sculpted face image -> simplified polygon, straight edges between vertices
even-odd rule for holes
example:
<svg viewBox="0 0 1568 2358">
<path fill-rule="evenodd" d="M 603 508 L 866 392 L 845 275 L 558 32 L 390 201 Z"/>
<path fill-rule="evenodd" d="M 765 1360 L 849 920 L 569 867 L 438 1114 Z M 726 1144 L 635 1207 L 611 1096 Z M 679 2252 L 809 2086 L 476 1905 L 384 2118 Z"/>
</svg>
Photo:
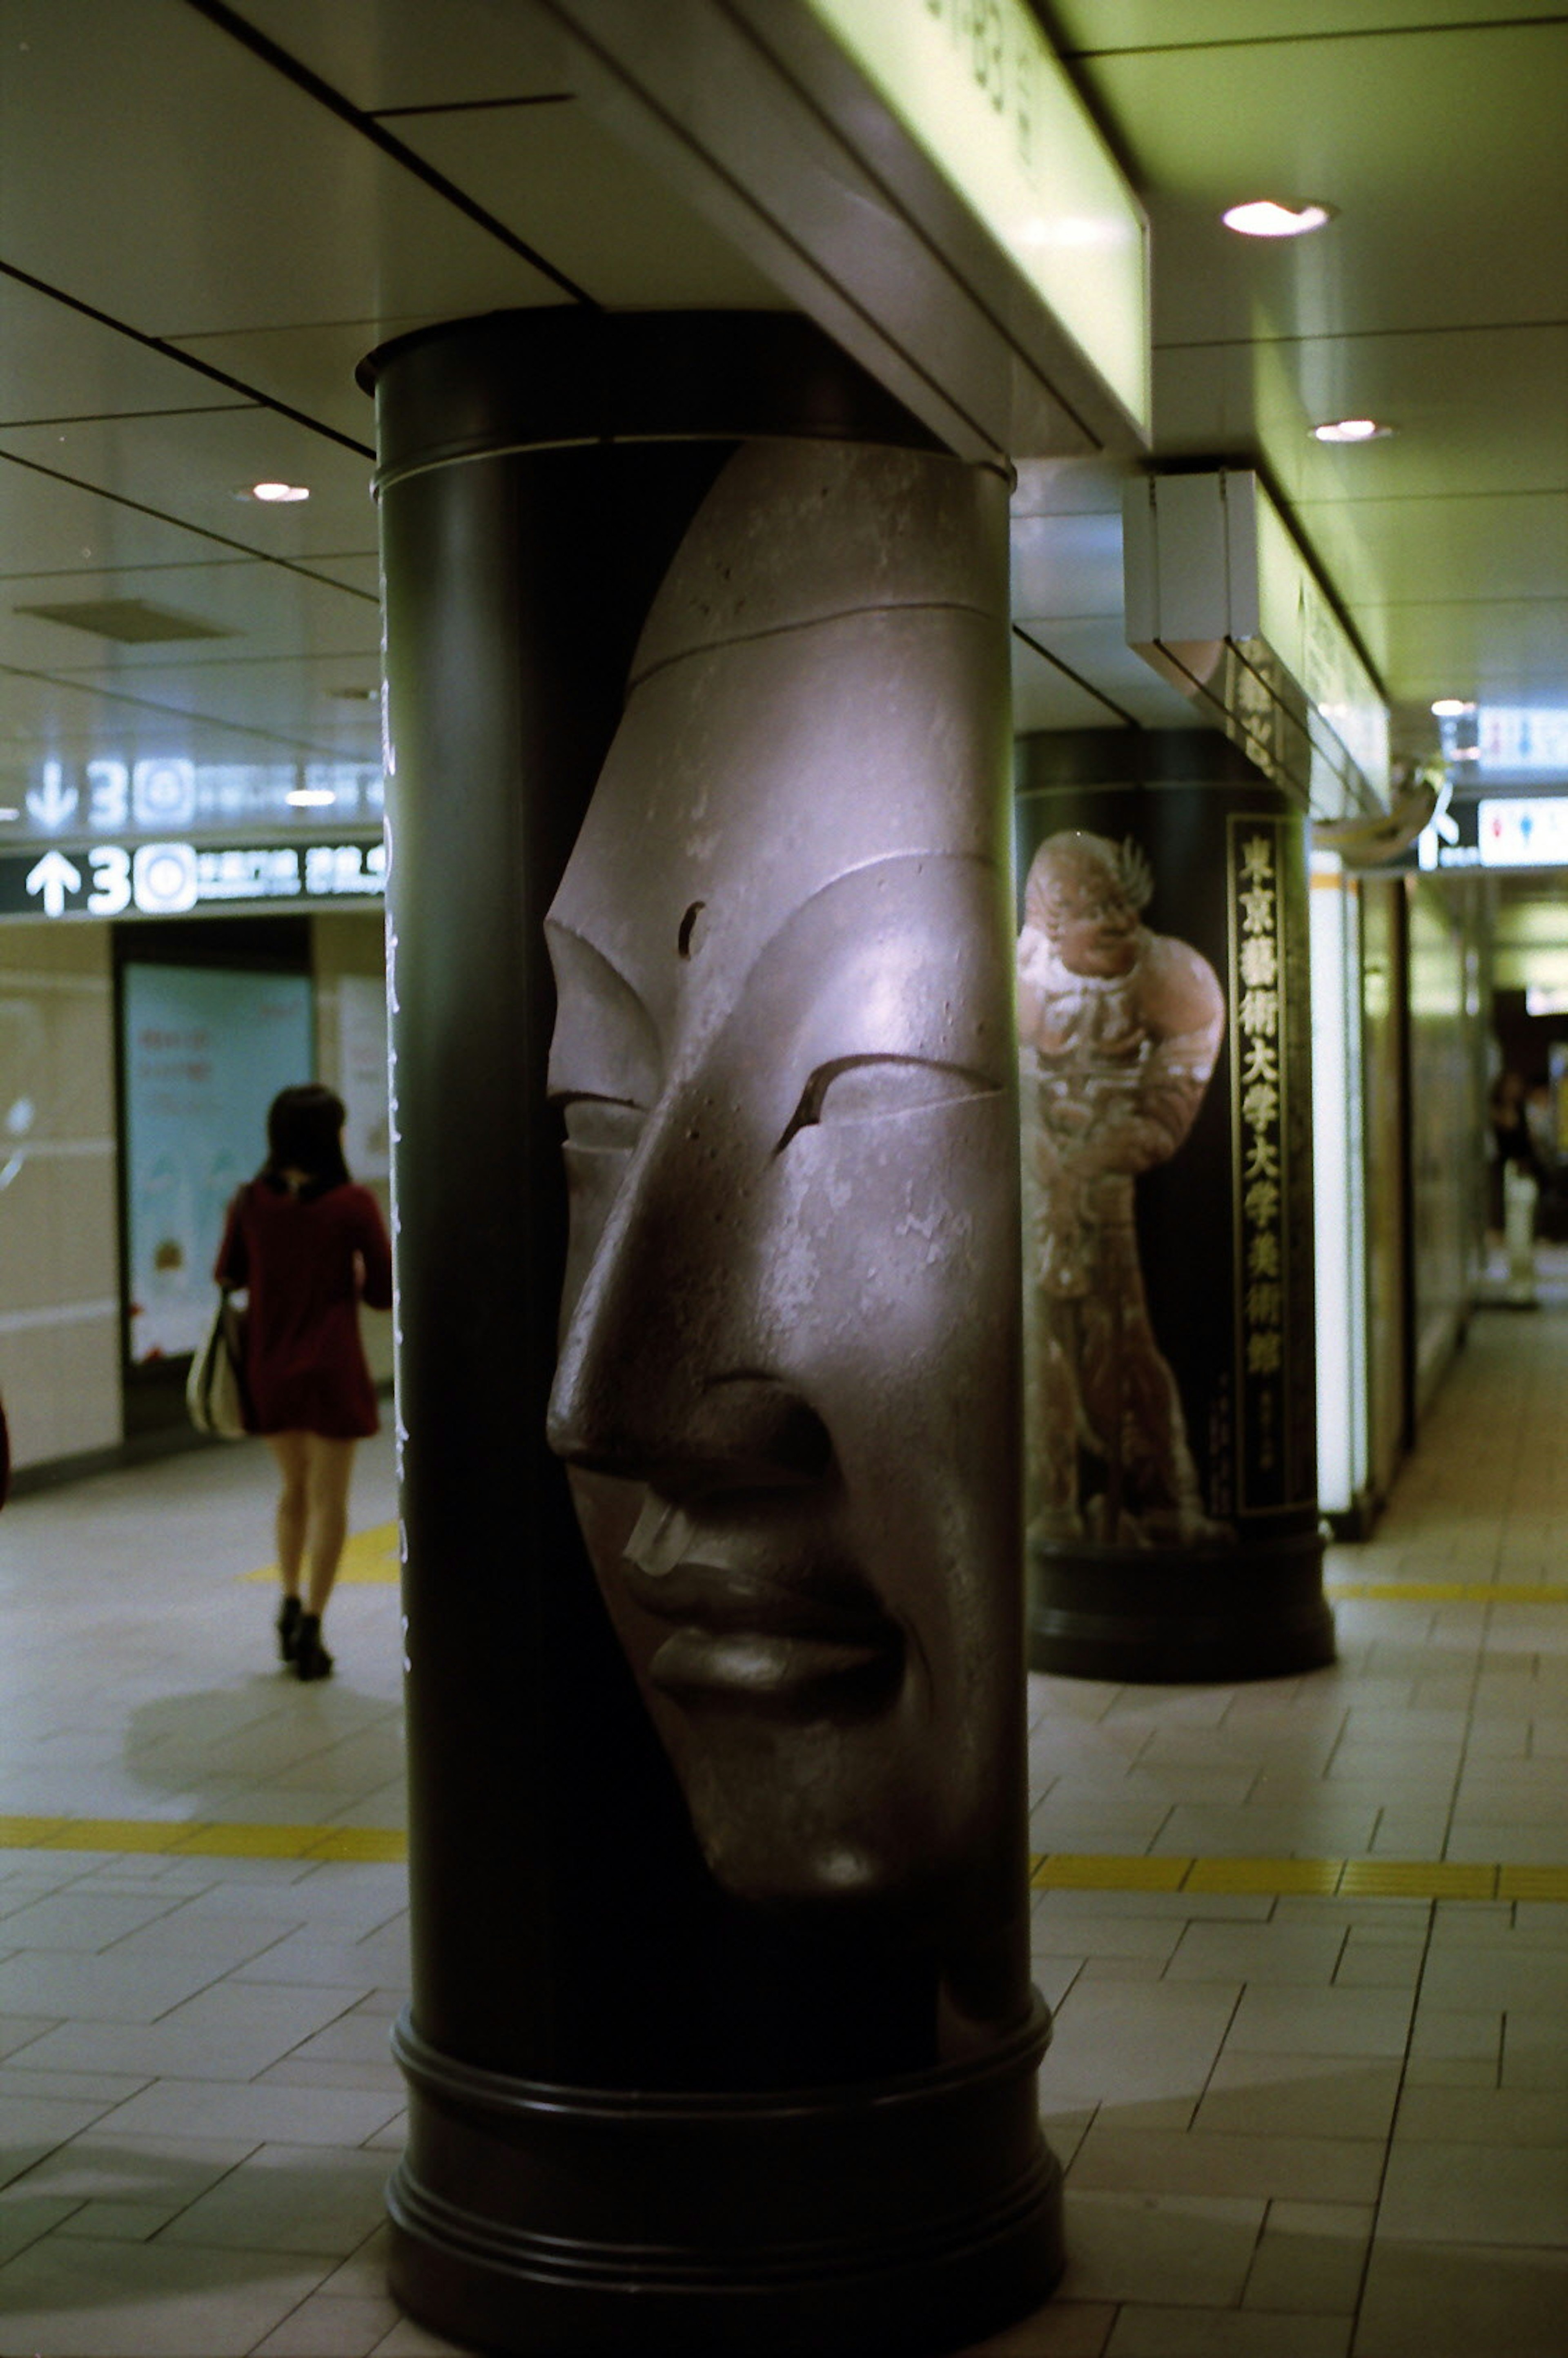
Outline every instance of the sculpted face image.
<svg viewBox="0 0 1568 2358">
<path fill-rule="evenodd" d="M 1009 943 L 994 793 L 1007 711 L 991 505 L 952 461 L 834 445 L 758 445 L 731 460 L 676 557 L 643 635 L 626 708 L 546 926 L 559 993 L 549 1086 L 564 1117 L 572 1227 L 549 1440 L 563 1459 L 603 1597 L 718 1882 L 759 1904 L 927 1911 L 947 1903 L 1011 1814 L 1017 1698 L 1016 1190 Z"/>
</svg>

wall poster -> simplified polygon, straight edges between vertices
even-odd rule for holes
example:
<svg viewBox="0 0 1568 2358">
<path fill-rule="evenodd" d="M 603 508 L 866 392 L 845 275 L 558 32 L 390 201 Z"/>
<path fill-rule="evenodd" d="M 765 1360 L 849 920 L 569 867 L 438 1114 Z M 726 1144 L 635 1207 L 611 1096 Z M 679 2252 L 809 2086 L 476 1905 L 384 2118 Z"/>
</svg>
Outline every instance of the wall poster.
<svg viewBox="0 0 1568 2358">
<path fill-rule="evenodd" d="M 134 1366 L 192 1351 L 202 1338 L 213 1300 L 211 1275 L 228 1202 L 265 1158 L 266 1109 L 280 1088 L 312 1078 L 315 1069 L 312 983 L 305 975 L 128 961 L 124 969 L 121 1008 L 128 1357 Z"/>
<path fill-rule="evenodd" d="M 1032 1552 L 1054 1558 L 1154 1557 L 1173 1550 L 1220 1558 L 1285 1535 L 1314 1514 L 1315 1474 L 1305 871 L 1303 824 L 1247 789 L 1219 784 L 1032 787 L 1019 798 L 1019 1016 L 1022 1055 L 1029 1520 Z"/>
</svg>

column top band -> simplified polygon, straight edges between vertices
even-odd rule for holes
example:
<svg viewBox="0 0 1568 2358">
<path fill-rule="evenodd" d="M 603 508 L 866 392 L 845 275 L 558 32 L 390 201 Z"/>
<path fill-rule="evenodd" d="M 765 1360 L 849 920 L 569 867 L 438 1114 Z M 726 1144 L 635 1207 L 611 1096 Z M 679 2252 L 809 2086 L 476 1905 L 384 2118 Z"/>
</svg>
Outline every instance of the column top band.
<svg viewBox="0 0 1568 2358">
<path fill-rule="evenodd" d="M 358 382 L 377 397 L 378 490 L 406 474 L 510 450 L 617 441 L 780 438 L 859 441 L 938 452 L 946 447 L 813 322 L 790 312 L 602 313 L 565 308 L 497 312 L 415 331 L 377 348 L 359 364 Z"/>
</svg>

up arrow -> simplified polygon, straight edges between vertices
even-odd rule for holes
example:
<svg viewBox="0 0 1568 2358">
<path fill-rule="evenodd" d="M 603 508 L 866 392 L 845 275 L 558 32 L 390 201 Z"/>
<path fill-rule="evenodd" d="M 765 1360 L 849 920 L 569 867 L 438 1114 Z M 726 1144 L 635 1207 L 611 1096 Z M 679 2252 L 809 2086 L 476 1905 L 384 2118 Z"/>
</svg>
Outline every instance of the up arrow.
<svg viewBox="0 0 1568 2358">
<path fill-rule="evenodd" d="M 60 763 L 52 761 L 46 763 L 41 785 L 29 789 L 26 798 L 29 813 L 40 826 L 53 829 L 63 827 L 75 812 L 79 798 L 78 789 L 75 785 L 67 786 L 62 783 Z"/>
<path fill-rule="evenodd" d="M 45 914 L 52 919 L 63 915 L 67 893 L 80 889 L 81 880 L 78 869 L 59 849 L 51 849 L 43 856 L 26 879 L 26 889 L 29 895 L 41 894 Z"/>
</svg>

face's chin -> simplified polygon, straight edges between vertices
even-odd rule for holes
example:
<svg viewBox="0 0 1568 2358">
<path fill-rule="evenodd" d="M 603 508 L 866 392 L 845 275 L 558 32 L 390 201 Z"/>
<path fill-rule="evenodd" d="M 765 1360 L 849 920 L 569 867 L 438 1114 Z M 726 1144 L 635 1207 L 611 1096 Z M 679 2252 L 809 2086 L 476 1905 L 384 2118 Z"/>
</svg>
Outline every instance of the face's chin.
<svg viewBox="0 0 1568 2358">
<path fill-rule="evenodd" d="M 888 1607 L 872 1580 L 838 1542 L 832 1500 L 788 1492 L 683 1509 L 641 1483 L 573 1469 L 571 1483 L 578 1515 L 611 1620 L 684 1794 L 698 1844 L 718 1883 L 742 1900 L 784 1911 L 873 1903 L 881 1914 L 925 1914 L 954 1875 L 952 1760 L 941 1753 L 925 1646 Z"/>
</svg>

